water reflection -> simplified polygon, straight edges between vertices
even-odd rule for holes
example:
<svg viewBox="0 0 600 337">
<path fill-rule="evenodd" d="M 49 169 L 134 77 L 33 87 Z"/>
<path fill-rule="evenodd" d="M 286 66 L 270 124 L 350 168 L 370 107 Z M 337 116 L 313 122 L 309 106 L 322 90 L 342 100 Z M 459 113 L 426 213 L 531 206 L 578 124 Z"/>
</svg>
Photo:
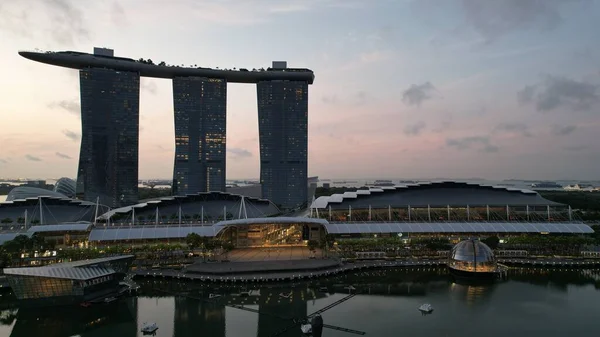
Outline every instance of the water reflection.
<svg viewBox="0 0 600 337">
<path fill-rule="evenodd" d="M 87 308 L 70 307 L 52 308 L 29 308 L 11 309 L 6 311 L 16 312 L 14 325 L 11 332 L 7 336 L 15 337 L 28 336 L 55 336 L 60 337 L 78 335 L 91 337 L 96 336 L 136 336 L 135 314 L 137 310 L 137 298 L 128 298 L 116 303 Z"/>
<path fill-rule="evenodd" d="M 578 270 L 516 269 L 510 271 L 508 281 L 492 284 L 484 284 L 457 282 L 449 277 L 444 268 L 424 268 L 390 271 L 370 271 L 307 283 L 239 287 L 159 280 L 141 282 L 141 297 L 127 298 L 112 304 L 82 308 L 78 307 L 5 309 L 0 312 L 0 337 L 22 337 L 27 336 L 64 337 L 78 335 L 83 337 L 98 336 L 141 336 L 140 328 L 145 321 L 157 322 L 159 329 L 156 336 L 184 337 L 201 335 L 219 337 L 268 336 L 290 325 L 292 319 L 303 318 L 355 291 L 362 294 L 322 314 L 326 323 L 364 331 L 373 336 L 396 336 L 398 329 L 403 329 L 413 336 L 439 334 L 451 336 L 464 334 L 463 329 L 483 329 L 500 319 L 510 321 L 512 325 L 499 327 L 498 336 L 509 332 L 520 324 L 533 336 L 537 336 L 535 331 L 528 328 L 533 320 L 549 321 L 548 326 L 536 327 L 552 335 L 562 328 L 548 328 L 553 323 L 552 317 L 562 317 L 568 309 L 571 321 L 584 326 L 593 323 L 592 304 L 600 299 L 600 275 L 600 270 Z M 434 304 L 434 314 L 421 317 L 417 311 L 418 306 L 425 302 Z M 303 336 L 297 326 L 280 336 Z M 459 323 L 466 317 L 478 317 L 466 327 Z M 258 310 L 260 314 L 232 308 L 236 305 Z M 323 336 L 343 336 L 342 332 L 326 330 Z M 5 295 L 0 303 L 5 308 L 10 305 Z M 575 306 L 569 304 L 574 301 L 589 301 Z M 577 332 L 578 326 L 571 326 L 569 331 Z M 428 322 L 419 323 L 419 318 Z"/>
</svg>

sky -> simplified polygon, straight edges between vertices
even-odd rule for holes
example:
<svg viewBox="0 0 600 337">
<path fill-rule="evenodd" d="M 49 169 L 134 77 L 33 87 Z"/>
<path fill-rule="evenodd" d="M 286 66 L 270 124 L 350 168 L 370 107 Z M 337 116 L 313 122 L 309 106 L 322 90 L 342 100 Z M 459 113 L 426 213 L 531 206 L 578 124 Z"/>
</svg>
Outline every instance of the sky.
<svg viewBox="0 0 600 337">
<path fill-rule="evenodd" d="M 78 71 L 25 60 L 16 53 L 20 50 L 74 50 L 92 53 L 94 46 L 113 48 L 116 56 L 151 59 L 156 62 L 226 68 L 267 68 L 273 60 L 287 60 L 290 67 L 309 68 L 315 72 L 315 82 L 309 89 L 309 174 L 327 178 L 394 178 L 577 179 L 600 179 L 600 137 L 594 135 L 600 126 L 600 0 L 380 0 L 366 1 L 344 0 L 118 0 L 1 0 L 0 9 L 0 56 L 2 71 L 0 78 L 0 178 L 29 178 L 76 177 L 81 133 Z M 174 142 L 172 87 L 170 80 L 142 78 L 140 98 L 140 179 L 172 178 Z M 256 91 L 254 84 L 228 84 L 227 103 L 227 180 L 259 177 L 259 154 Z"/>
</svg>

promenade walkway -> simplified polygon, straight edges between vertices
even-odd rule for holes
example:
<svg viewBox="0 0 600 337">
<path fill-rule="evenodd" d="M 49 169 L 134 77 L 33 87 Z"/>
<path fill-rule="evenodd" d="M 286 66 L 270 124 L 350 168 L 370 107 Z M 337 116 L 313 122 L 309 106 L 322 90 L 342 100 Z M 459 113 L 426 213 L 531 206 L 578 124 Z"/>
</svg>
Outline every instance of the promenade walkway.
<svg viewBox="0 0 600 337">
<path fill-rule="evenodd" d="M 277 282 L 303 280 L 330 276 L 348 272 L 353 272 L 367 269 L 386 268 L 417 267 L 439 267 L 447 265 L 445 260 L 405 260 L 401 261 L 363 261 L 352 263 L 346 263 L 329 269 L 321 270 L 291 271 L 273 271 L 265 272 L 261 269 L 257 269 L 253 272 L 249 271 L 243 274 L 213 275 L 198 273 L 194 273 L 178 270 L 139 270 L 133 271 L 134 277 L 149 278 L 159 278 L 186 279 L 194 281 L 213 282 L 229 282 L 233 283 L 242 282 Z M 559 259 L 548 259 L 544 260 L 536 259 L 516 259 L 500 259 L 499 262 L 510 266 L 522 266 L 556 268 L 596 268 L 600 267 L 600 259 L 581 260 Z"/>
</svg>

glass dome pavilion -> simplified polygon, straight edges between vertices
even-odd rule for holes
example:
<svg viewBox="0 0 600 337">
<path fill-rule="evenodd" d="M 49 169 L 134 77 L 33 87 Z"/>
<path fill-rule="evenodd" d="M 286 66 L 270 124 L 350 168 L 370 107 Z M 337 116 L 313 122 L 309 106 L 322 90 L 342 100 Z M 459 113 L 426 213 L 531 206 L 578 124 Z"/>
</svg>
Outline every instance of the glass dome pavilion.
<svg viewBox="0 0 600 337">
<path fill-rule="evenodd" d="M 497 262 L 492 250 L 484 243 L 475 239 L 471 239 L 469 240 L 461 241 L 452 248 L 447 266 L 452 270 L 470 273 L 495 273 L 497 270 Z"/>
</svg>

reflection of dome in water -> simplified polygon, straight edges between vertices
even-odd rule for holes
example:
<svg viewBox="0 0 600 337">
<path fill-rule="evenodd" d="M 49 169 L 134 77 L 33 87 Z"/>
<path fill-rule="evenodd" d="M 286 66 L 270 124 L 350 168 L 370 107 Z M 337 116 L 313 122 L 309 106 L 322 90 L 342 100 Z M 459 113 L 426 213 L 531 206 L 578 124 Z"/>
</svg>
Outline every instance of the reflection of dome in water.
<svg viewBox="0 0 600 337">
<path fill-rule="evenodd" d="M 462 274 L 462 276 L 469 276 L 469 274 L 475 277 L 475 273 L 488 274 L 494 274 L 497 270 L 497 263 L 492 250 L 484 243 L 478 240 L 466 240 L 460 242 L 453 247 L 451 251 L 448 266 L 451 272 Z"/>
</svg>

